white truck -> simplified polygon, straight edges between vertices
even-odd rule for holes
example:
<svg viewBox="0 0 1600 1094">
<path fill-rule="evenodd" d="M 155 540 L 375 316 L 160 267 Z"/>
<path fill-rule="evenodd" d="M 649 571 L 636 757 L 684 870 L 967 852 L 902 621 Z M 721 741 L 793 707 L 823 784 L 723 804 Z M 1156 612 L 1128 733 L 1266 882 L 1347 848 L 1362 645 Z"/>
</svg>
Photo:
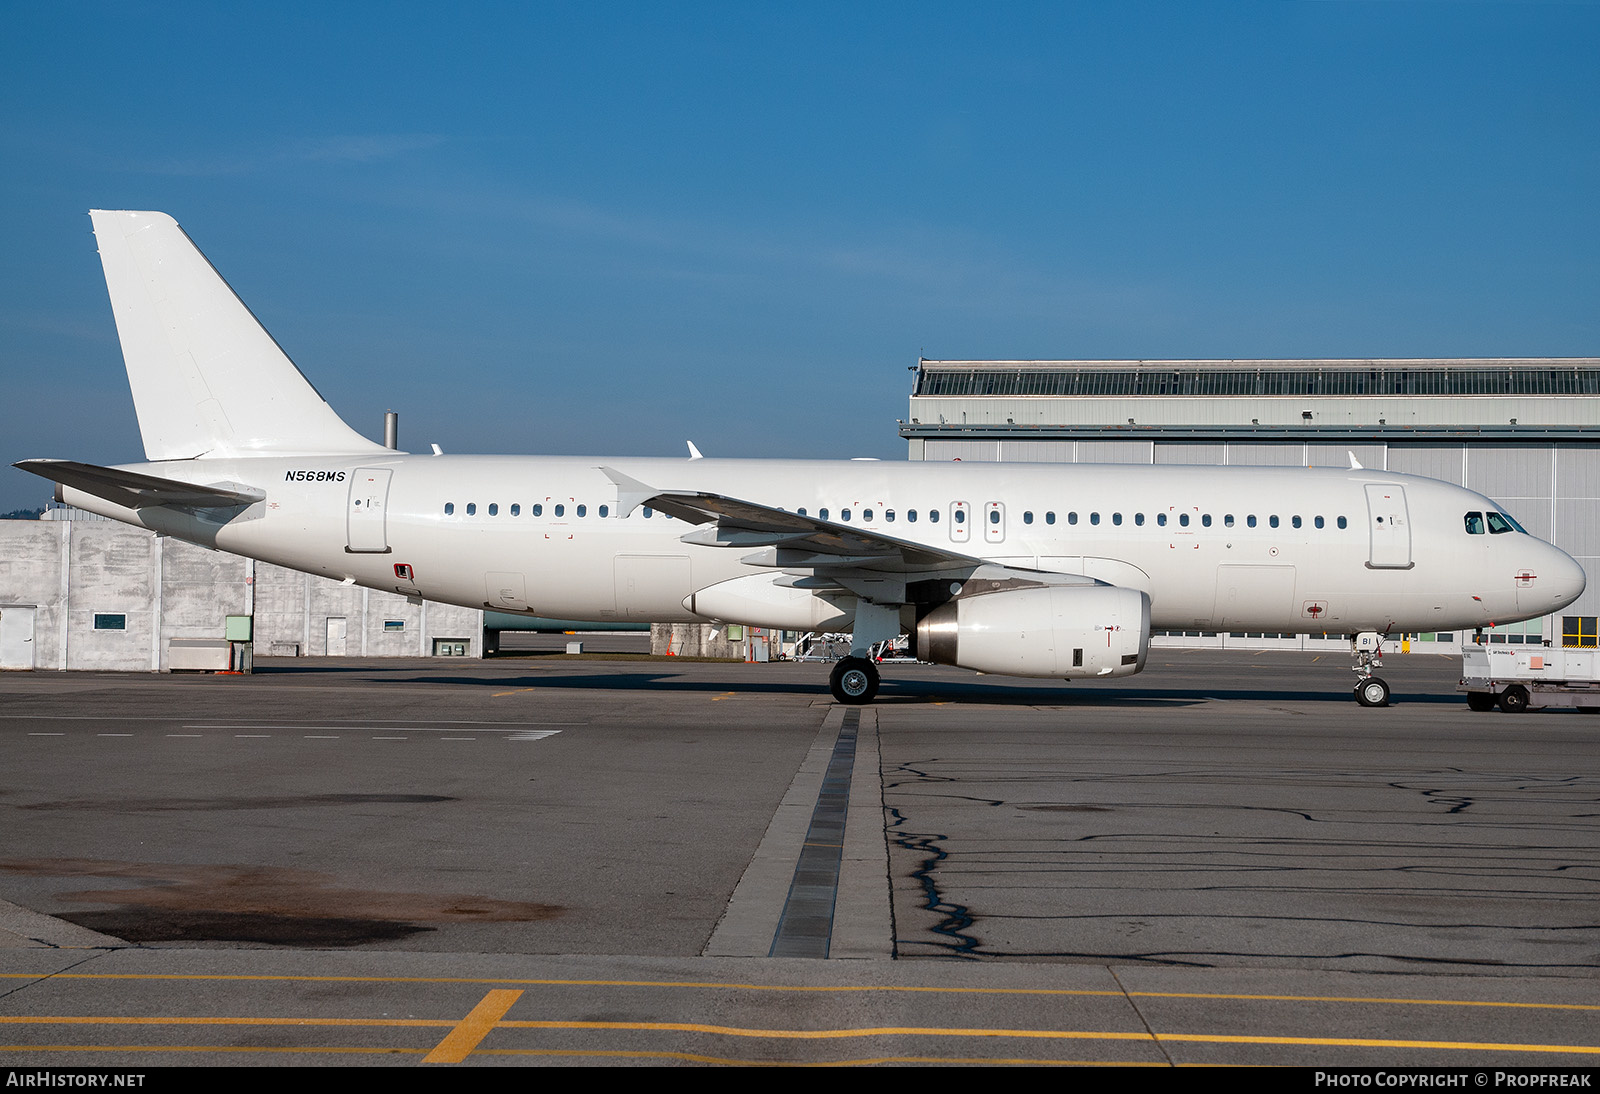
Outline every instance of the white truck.
<svg viewBox="0 0 1600 1094">
<path fill-rule="evenodd" d="M 1600 713 L 1600 649 L 1472 645 L 1463 649 L 1463 674 L 1458 689 L 1466 692 L 1468 707 L 1474 711 L 1487 711 L 1496 706 L 1505 713 L 1517 713 L 1540 707 L 1572 707 L 1586 713 Z"/>
</svg>

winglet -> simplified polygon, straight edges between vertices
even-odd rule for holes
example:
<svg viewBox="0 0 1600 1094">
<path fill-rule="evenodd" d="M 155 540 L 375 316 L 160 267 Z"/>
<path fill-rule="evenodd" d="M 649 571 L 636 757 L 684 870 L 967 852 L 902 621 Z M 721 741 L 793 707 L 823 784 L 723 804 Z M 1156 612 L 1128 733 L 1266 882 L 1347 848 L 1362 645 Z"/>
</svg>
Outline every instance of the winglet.
<svg viewBox="0 0 1600 1094">
<path fill-rule="evenodd" d="M 1350 461 L 1350 470 L 1357 470 L 1364 469 L 1357 459 L 1353 451 L 1346 451 Z"/>
<path fill-rule="evenodd" d="M 698 460 L 704 458 L 701 452 L 692 441 L 686 441 L 687 446 L 690 454 L 689 457 L 690 460 Z"/>
</svg>

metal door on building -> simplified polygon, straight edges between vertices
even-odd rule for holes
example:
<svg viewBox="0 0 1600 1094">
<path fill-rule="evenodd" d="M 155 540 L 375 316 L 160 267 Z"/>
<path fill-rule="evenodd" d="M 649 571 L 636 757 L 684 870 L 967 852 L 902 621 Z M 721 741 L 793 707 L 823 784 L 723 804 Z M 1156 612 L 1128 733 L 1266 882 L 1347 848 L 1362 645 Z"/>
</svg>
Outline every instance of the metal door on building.
<svg viewBox="0 0 1600 1094">
<path fill-rule="evenodd" d="M 1368 568 L 1409 569 L 1412 565 L 1410 532 L 1404 488 L 1397 484 L 1367 484 L 1365 488 L 1369 512 L 1370 546 Z"/>
<path fill-rule="evenodd" d="M 325 652 L 327 656 L 345 656 L 347 648 L 347 617 L 327 617 L 326 622 L 326 631 Z"/>
<path fill-rule="evenodd" d="M 5 606 L 0 608 L 0 669 L 31 669 L 35 667 L 35 606 Z"/>
<path fill-rule="evenodd" d="M 375 468 L 358 468 L 352 473 L 347 504 L 347 551 L 353 553 L 386 553 L 390 550 L 386 537 L 386 510 L 392 470 Z"/>
</svg>

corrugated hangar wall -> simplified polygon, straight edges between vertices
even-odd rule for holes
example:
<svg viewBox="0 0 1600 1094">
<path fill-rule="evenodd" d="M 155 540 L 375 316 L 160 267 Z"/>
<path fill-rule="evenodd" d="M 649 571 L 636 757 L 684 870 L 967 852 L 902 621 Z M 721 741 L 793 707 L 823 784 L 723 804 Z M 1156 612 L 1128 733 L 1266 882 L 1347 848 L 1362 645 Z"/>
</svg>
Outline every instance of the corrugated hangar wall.
<svg viewBox="0 0 1600 1094">
<path fill-rule="evenodd" d="M 442 651 L 481 657 L 482 611 L 432 603 L 413 603 L 398 594 L 368 590 L 219 552 L 116 523 L 99 520 L 0 521 L 0 668 L 166 670 L 172 639 L 223 639 L 226 616 L 249 614 L 253 591 L 255 649 L 258 656 L 420 656 Z"/>
</svg>

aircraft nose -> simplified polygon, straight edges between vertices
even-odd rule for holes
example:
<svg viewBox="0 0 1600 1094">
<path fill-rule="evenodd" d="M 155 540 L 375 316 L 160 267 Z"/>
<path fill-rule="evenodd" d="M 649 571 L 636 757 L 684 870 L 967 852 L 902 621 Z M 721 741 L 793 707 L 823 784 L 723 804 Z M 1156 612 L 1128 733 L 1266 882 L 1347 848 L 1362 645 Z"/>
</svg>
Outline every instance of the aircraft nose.
<svg viewBox="0 0 1600 1094">
<path fill-rule="evenodd" d="M 1546 592 L 1555 599 L 1553 610 L 1563 608 L 1577 600 L 1585 590 L 1587 579 L 1582 566 L 1572 557 L 1560 549 L 1547 544 L 1548 556 L 1544 566 L 1551 579 Z"/>
</svg>

